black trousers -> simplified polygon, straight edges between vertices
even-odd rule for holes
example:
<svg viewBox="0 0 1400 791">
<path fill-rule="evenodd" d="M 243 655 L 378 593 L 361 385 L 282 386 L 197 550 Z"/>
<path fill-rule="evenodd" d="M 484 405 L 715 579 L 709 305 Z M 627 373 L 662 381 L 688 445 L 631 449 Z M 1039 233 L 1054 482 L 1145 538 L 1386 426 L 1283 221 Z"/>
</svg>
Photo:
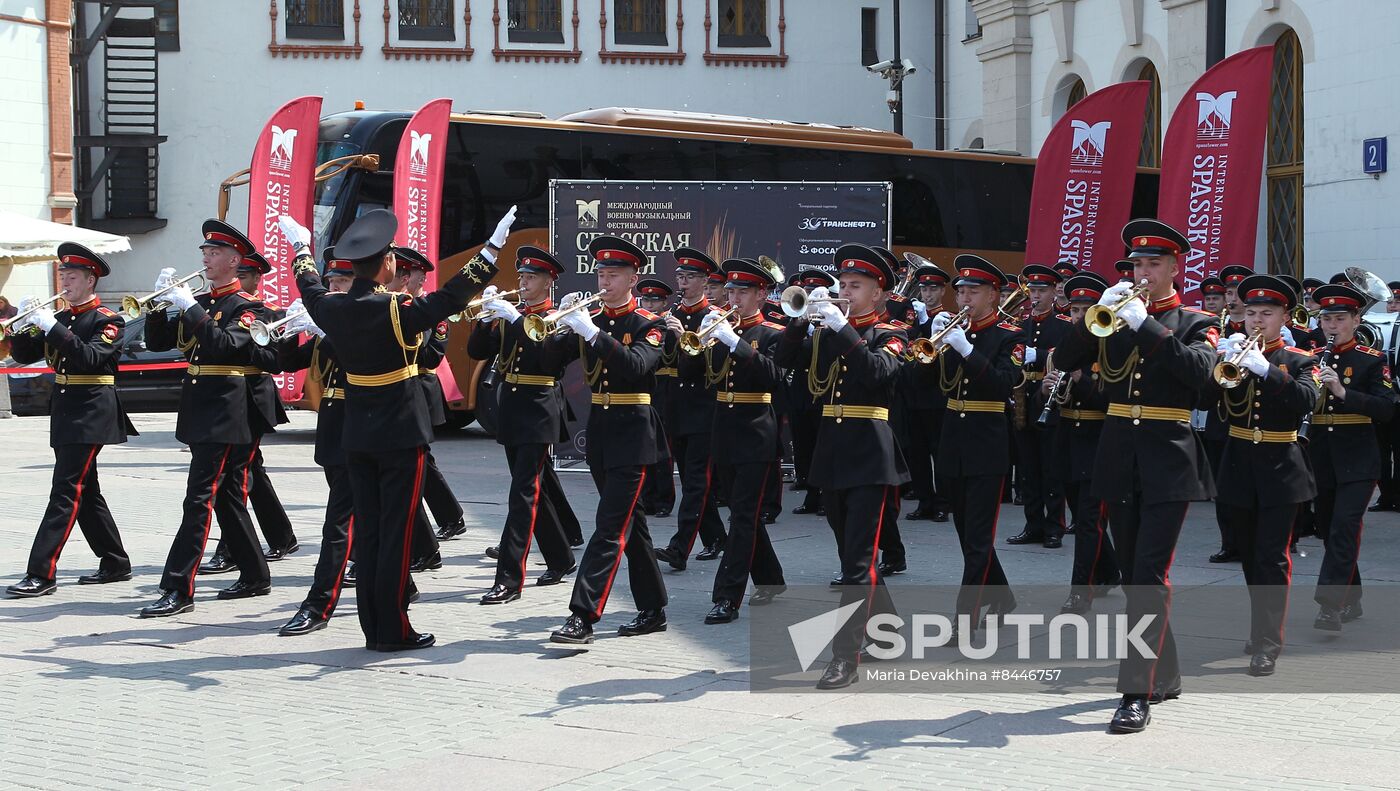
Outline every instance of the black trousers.
<svg viewBox="0 0 1400 791">
<path fill-rule="evenodd" d="M 406 641 L 416 637 L 407 613 L 410 586 L 411 536 L 413 525 L 421 509 L 423 480 L 426 466 L 427 446 L 408 449 L 370 452 L 348 452 L 348 469 L 353 493 L 356 545 L 354 550 L 357 578 L 356 602 L 361 627 L 368 643 L 390 643 Z"/>
<path fill-rule="evenodd" d="M 424 499 L 435 522 L 440 526 L 451 525 L 464 518 L 464 512 L 456 497 L 437 465 L 430 448 L 426 455 L 425 473 L 423 490 Z"/>
<path fill-rule="evenodd" d="M 272 484 L 265 467 L 259 441 L 255 441 L 253 461 L 249 468 L 249 487 L 247 499 L 265 541 L 270 549 L 286 549 L 298 543 L 288 516 Z M 227 553 L 222 522 L 220 520 L 220 538 L 216 546 L 216 554 Z"/>
<path fill-rule="evenodd" d="M 982 607 L 991 604 L 1003 604 L 1013 599 L 1008 580 L 999 561 L 995 546 L 996 531 L 1005 479 L 997 474 L 941 479 L 939 487 L 950 494 L 952 516 L 962 550 L 964 565 L 961 585 L 957 599 L 957 614 L 969 614 L 975 619 L 980 616 Z"/>
<path fill-rule="evenodd" d="M 75 524 L 79 526 L 90 548 L 99 560 L 99 568 L 104 571 L 123 573 L 130 571 L 131 565 L 116 525 L 101 491 L 98 479 L 97 457 L 103 446 L 93 445 L 60 445 L 54 449 L 55 459 L 48 505 L 33 543 L 27 567 L 27 575 L 51 581 L 55 579 L 58 560 Z"/>
<path fill-rule="evenodd" d="M 301 606 L 327 619 L 333 614 L 341 593 L 344 574 L 352 553 L 354 537 L 354 496 L 348 468 L 342 464 L 324 468 L 329 491 L 322 531 L 320 549 L 311 587 Z"/>
<path fill-rule="evenodd" d="M 762 503 L 762 514 L 775 517 L 781 513 L 783 492 L 782 481 L 782 466 L 779 462 L 772 465 L 767 472 L 767 484 L 764 489 Z M 727 500 L 727 490 L 721 487 L 721 491 L 732 509 L 732 501 Z M 782 452 L 780 447 L 778 459 L 782 459 Z"/>
<path fill-rule="evenodd" d="M 1214 508 L 1220 536 L 1220 552 L 1235 552 L 1234 538 L 1230 513 L 1230 507 L 1221 503 L 1217 497 Z M 1216 440 L 1206 439 L 1202 441 L 1212 470 L 1218 472 L 1225 447 L 1225 440 Z"/>
<path fill-rule="evenodd" d="M 1062 460 L 1054 454 L 1052 432 L 1033 425 L 1013 432 L 1017 449 L 1018 471 L 1022 479 L 1020 490 L 1026 522 L 1024 531 L 1038 538 L 1056 538 L 1063 535 L 1065 522 L 1065 493 L 1057 469 Z"/>
<path fill-rule="evenodd" d="M 628 576 L 634 601 L 639 611 L 664 608 L 668 600 L 664 582 L 655 555 L 645 516 L 639 509 L 639 499 L 646 478 L 645 467 L 636 466 L 591 470 L 599 495 L 594 532 L 587 545 L 580 563 L 570 604 L 571 612 L 589 623 L 596 623 L 602 616 L 623 556 L 627 558 Z"/>
<path fill-rule="evenodd" d="M 771 478 L 772 470 L 780 468 L 779 461 L 764 463 L 726 465 L 718 469 L 721 488 L 729 504 L 729 531 L 723 556 L 717 571 L 712 591 L 712 602 L 727 600 L 737 605 L 741 603 L 750 576 L 755 585 L 785 585 L 782 567 L 773 549 L 763 518 L 763 505 L 768 491 L 774 484 Z"/>
<path fill-rule="evenodd" d="M 1130 648 L 1129 655 L 1120 661 L 1117 689 L 1120 693 L 1138 696 L 1147 696 L 1155 686 L 1173 686 L 1180 681 L 1180 668 L 1176 648 L 1169 622 L 1171 594 L 1169 571 L 1189 503 L 1183 501 L 1145 504 L 1139 491 L 1127 503 L 1108 503 L 1108 517 L 1122 575 L 1129 627 L 1147 615 L 1156 616 L 1142 632 L 1142 641 L 1154 649 L 1155 659 L 1138 656 Z"/>
<path fill-rule="evenodd" d="M 669 549 L 681 556 L 688 556 L 698 535 L 706 547 L 722 543 L 726 536 L 716 501 L 718 488 L 710 458 L 710 438 L 706 433 L 671 438 L 671 445 L 680 469 L 681 498 L 677 516 L 677 530 L 668 543 Z"/>
<path fill-rule="evenodd" d="M 672 458 L 667 458 L 648 467 L 647 478 L 642 497 L 643 510 L 650 513 L 674 510 L 675 504 L 674 463 Z"/>
<path fill-rule="evenodd" d="M 790 420 L 793 445 L 794 464 L 796 481 L 806 486 L 803 506 L 810 511 L 815 509 L 822 504 L 821 490 L 810 483 L 808 479 L 821 418 L 819 409 L 814 408 L 810 405 L 804 405 L 803 410 L 794 412 Z"/>
<path fill-rule="evenodd" d="M 949 511 L 948 498 L 940 492 L 934 476 L 933 461 L 937 454 L 939 437 L 945 408 L 932 409 L 912 409 L 908 411 L 909 434 L 908 443 L 902 443 L 907 451 L 907 459 L 911 476 L 911 487 L 917 499 L 919 509 L 926 511 Z"/>
<path fill-rule="evenodd" d="M 500 541 L 495 583 L 517 591 L 523 588 L 530 545 L 533 538 L 538 537 L 540 549 L 550 570 L 565 572 L 574 566 L 574 555 L 560 523 L 555 502 L 548 495 L 545 485 L 546 473 L 553 474 L 549 444 L 529 444 L 504 447 L 511 475 L 511 482 L 508 494 L 508 512 Z M 569 509 L 565 501 L 562 507 Z"/>
<path fill-rule="evenodd" d="M 839 489 L 828 489 L 823 493 L 826 518 L 841 541 L 838 549 L 842 566 L 841 606 L 845 607 L 854 602 L 864 602 L 861 614 L 849 619 L 832 639 L 832 654 L 834 659 L 857 661 L 869 618 L 877 613 L 894 612 L 883 580 L 878 571 L 877 558 L 881 537 L 888 515 L 898 513 L 899 486 L 870 485 Z"/>
<path fill-rule="evenodd" d="M 241 581 L 250 584 L 261 584 L 269 580 L 269 571 L 247 508 L 247 498 L 250 485 L 250 467 L 257 448 L 256 443 L 236 445 L 198 443 L 190 446 L 191 456 L 181 522 L 169 552 L 161 582 L 161 589 L 194 596 L 195 577 L 216 517 L 230 555 L 238 565 Z"/>
<path fill-rule="evenodd" d="M 906 554 L 897 520 L 900 512 L 902 498 L 897 495 L 885 501 L 879 534 L 878 548 L 881 554 L 880 561 L 897 565 L 906 562 Z M 839 560 L 843 558 L 846 546 L 846 540 L 844 532 L 846 520 L 833 521 L 828 514 L 828 524 L 833 533 Z M 825 501 L 823 493 L 823 507 Z"/>
<path fill-rule="evenodd" d="M 1320 488 L 1314 505 L 1319 532 L 1324 532 L 1325 552 L 1321 565 L 1314 599 L 1321 605 L 1338 609 L 1359 602 L 1362 597 L 1361 579 L 1358 568 L 1359 553 L 1364 524 L 1363 520 L 1375 485 L 1373 481 L 1339 483 L 1335 488 Z"/>
<path fill-rule="evenodd" d="M 1092 486 L 1090 480 L 1067 483 L 1066 491 L 1074 516 L 1073 526 L 1074 556 L 1071 579 L 1071 589 L 1092 599 L 1098 592 L 1098 586 L 1115 583 L 1120 577 L 1116 554 L 1108 530 L 1107 507 L 1090 493 Z"/>
<path fill-rule="evenodd" d="M 1400 419 L 1387 422 L 1374 424 L 1380 452 L 1381 468 L 1379 483 L 1379 502 L 1390 507 L 1400 507 L 1400 461 L 1396 461 L 1400 453 Z"/>
<path fill-rule="evenodd" d="M 1276 658 L 1282 649 L 1284 638 L 1284 618 L 1286 613 L 1292 566 L 1289 546 L 1299 505 L 1294 504 L 1273 504 L 1253 509 L 1236 507 L 1231 509 L 1235 546 L 1240 553 L 1251 606 L 1251 629 L 1249 639 L 1255 643 L 1255 653 L 1265 653 Z"/>
<path fill-rule="evenodd" d="M 583 540 L 580 522 L 564 491 L 558 475 L 551 464 L 546 464 L 542 477 L 542 484 L 544 488 L 544 496 L 550 503 L 567 541 L 572 545 L 582 544 Z"/>
<path fill-rule="evenodd" d="M 440 544 L 428 516 L 427 509 L 419 507 L 415 512 L 410 538 L 411 545 L 410 547 L 411 557 L 415 560 L 427 558 L 440 552 Z M 426 480 L 426 464 L 425 466 L 425 482 Z"/>
</svg>

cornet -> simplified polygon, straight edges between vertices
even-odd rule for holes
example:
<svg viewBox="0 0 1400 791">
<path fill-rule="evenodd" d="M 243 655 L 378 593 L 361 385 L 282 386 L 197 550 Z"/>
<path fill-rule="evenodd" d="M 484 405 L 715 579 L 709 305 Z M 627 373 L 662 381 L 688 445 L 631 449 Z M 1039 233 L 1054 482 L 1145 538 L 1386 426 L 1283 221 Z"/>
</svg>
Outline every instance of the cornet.
<svg viewBox="0 0 1400 791">
<path fill-rule="evenodd" d="M 815 321 L 819 321 L 819 315 L 812 312 L 812 305 L 823 303 L 849 305 L 849 300 L 844 298 L 830 297 L 815 298 L 810 296 L 802 286 L 795 285 L 787 288 L 781 293 L 780 304 L 784 314 L 792 318 L 805 318 Z"/>
<path fill-rule="evenodd" d="M 690 331 L 688 330 L 682 333 L 678 340 L 678 347 L 687 354 L 692 356 L 699 355 L 715 342 L 710 336 L 722 322 L 730 321 L 739 308 L 735 307 L 726 311 L 703 332 Z"/>
<path fill-rule="evenodd" d="M 1118 312 L 1129 303 L 1144 296 L 1148 291 L 1148 282 L 1144 279 L 1140 284 L 1136 286 L 1117 302 L 1111 306 L 1101 305 L 1092 305 L 1086 311 L 1084 320 L 1091 334 L 1101 338 L 1110 337 L 1122 327 L 1118 318 Z"/>
<path fill-rule="evenodd" d="M 583 297 L 568 308 L 556 310 L 546 315 L 531 314 L 524 317 L 523 330 L 532 341 L 540 342 L 550 335 L 558 331 L 563 325 L 559 322 L 563 317 L 580 310 L 601 302 L 603 295 L 601 292 Z"/>
<path fill-rule="evenodd" d="M 57 308 L 58 304 L 64 300 L 62 293 L 54 295 L 26 310 L 17 314 L 11 318 L 0 322 L 0 337 L 4 337 L 11 334 L 11 328 L 17 323 L 33 314 L 39 310 L 52 306 Z"/>
<path fill-rule="evenodd" d="M 267 323 L 255 320 L 249 328 L 249 332 L 254 342 L 260 346 L 266 346 L 274 342 L 280 342 L 288 336 L 286 325 L 295 320 L 307 315 L 307 310 L 300 310 L 272 323 Z"/>
<path fill-rule="evenodd" d="M 1241 365 L 1244 358 L 1250 351 L 1256 348 L 1262 348 L 1262 331 L 1259 331 L 1234 355 L 1217 363 L 1213 371 L 1213 377 L 1219 386 L 1226 389 L 1232 389 L 1239 386 L 1243 381 L 1245 372 Z"/>
<path fill-rule="evenodd" d="M 198 278 L 200 283 L 199 287 L 192 289 L 196 292 L 202 292 L 208 290 L 208 281 L 202 269 L 177 280 L 163 288 L 141 297 L 129 295 L 122 298 L 122 311 L 131 319 L 139 318 L 144 312 L 156 309 L 164 309 L 169 303 L 155 301 L 175 288 Z"/>
<path fill-rule="evenodd" d="M 940 330 L 928 338 L 916 338 L 910 344 L 910 351 L 918 362 L 922 364 L 931 364 L 937 360 L 943 348 L 943 339 L 954 329 L 958 327 L 965 327 L 970 321 L 970 308 L 964 307 Z"/>
<path fill-rule="evenodd" d="M 495 299 L 502 299 L 520 293 L 520 289 L 516 289 L 508 291 L 499 292 L 490 297 L 479 297 L 468 302 L 464 310 L 458 313 L 448 317 L 447 321 L 456 323 L 465 319 L 469 320 L 473 318 L 473 313 L 477 311 L 488 301 Z"/>
</svg>

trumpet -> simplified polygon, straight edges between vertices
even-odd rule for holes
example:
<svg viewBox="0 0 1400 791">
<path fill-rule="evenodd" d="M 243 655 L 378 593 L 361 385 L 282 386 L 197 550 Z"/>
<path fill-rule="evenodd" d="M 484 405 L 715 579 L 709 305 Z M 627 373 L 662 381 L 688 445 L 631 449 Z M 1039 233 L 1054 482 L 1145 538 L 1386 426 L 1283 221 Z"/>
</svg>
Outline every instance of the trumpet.
<svg viewBox="0 0 1400 791">
<path fill-rule="evenodd" d="M 465 319 L 469 320 L 473 318 L 473 312 L 478 310 L 488 301 L 495 299 L 502 299 L 520 293 L 520 289 L 515 289 L 510 291 L 498 292 L 491 297 L 479 297 L 468 302 L 464 310 L 460 312 L 448 317 L 447 321 L 455 323 L 459 322 Z"/>
<path fill-rule="evenodd" d="M 792 318 L 807 318 L 812 321 L 818 319 L 810 312 L 812 305 L 823 303 L 849 305 L 849 300 L 844 298 L 828 297 L 815 298 L 808 295 L 805 289 L 798 284 L 787 288 L 781 293 L 780 304 L 784 314 Z"/>
<path fill-rule="evenodd" d="M 928 338 L 918 338 L 913 340 L 910 345 L 910 351 L 918 362 L 922 364 L 931 364 L 937 360 L 942 350 L 942 342 L 946 335 L 955 328 L 968 324 L 970 320 L 970 308 L 964 307 L 940 330 Z"/>
<path fill-rule="evenodd" d="M 59 303 L 65 301 L 61 293 L 52 296 L 24 311 L 17 313 L 14 317 L 0 322 L 0 337 L 10 336 L 13 325 L 30 316 L 39 310 L 50 307 L 57 307 Z"/>
<path fill-rule="evenodd" d="M 600 303 L 603 297 L 602 292 L 582 297 L 568 308 L 556 310 L 546 315 L 532 314 L 524 317 L 523 329 L 529 339 L 537 342 L 542 341 L 551 334 L 558 332 L 563 325 L 559 322 L 563 317 L 581 309 L 587 308 L 596 303 Z"/>
<path fill-rule="evenodd" d="M 687 354 L 693 356 L 700 354 L 716 342 L 710 337 L 721 322 L 731 321 L 739 308 L 733 307 L 721 314 L 719 318 L 707 328 L 701 332 L 687 330 L 680 335 L 677 343 L 678 347 Z"/>
<path fill-rule="evenodd" d="M 274 342 L 279 342 L 285 339 L 289 334 L 286 327 L 292 321 L 307 315 L 308 311 L 302 309 L 274 322 L 268 323 L 261 321 L 254 321 L 249 328 L 249 332 L 255 344 L 262 346 L 266 346 Z"/>
<path fill-rule="evenodd" d="M 1136 286 L 1116 303 L 1111 306 L 1099 305 L 1092 305 L 1087 309 L 1084 320 L 1092 335 L 1102 338 L 1109 337 L 1116 333 L 1121 327 L 1118 317 L 1118 312 L 1132 301 L 1143 297 L 1148 291 L 1148 282 L 1144 279 L 1140 284 Z"/>
<path fill-rule="evenodd" d="M 1262 331 L 1259 331 L 1234 355 L 1217 363 L 1213 371 L 1213 378 L 1220 387 L 1227 389 L 1232 389 L 1237 387 L 1242 383 L 1245 373 L 1241 366 L 1244 357 L 1252 350 L 1256 348 L 1262 348 Z"/>
<path fill-rule="evenodd" d="M 141 297 L 129 295 L 122 298 L 122 311 L 128 317 L 133 319 L 138 318 L 145 312 L 155 309 L 164 309 L 169 303 L 156 301 L 160 297 L 177 287 L 185 284 L 197 278 L 201 284 L 193 290 L 200 292 L 208 290 L 208 281 L 202 269 L 175 281 L 163 288 Z"/>
<path fill-rule="evenodd" d="M 1307 326 L 1312 318 L 1316 317 L 1320 311 L 1316 310 L 1309 310 L 1304 304 L 1299 304 L 1294 307 L 1291 318 L 1296 325 Z"/>
</svg>

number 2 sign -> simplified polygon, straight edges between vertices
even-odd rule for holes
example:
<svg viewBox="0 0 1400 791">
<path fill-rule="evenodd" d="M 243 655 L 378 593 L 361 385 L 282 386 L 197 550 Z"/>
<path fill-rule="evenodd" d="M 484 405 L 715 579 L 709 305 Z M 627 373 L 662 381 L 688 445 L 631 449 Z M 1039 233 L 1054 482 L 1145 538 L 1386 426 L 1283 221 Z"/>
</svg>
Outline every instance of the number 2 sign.
<svg viewBox="0 0 1400 791">
<path fill-rule="evenodd" d="M 1386 158 L 1387 150 L 1387 138 L 1383 137 L 1363 140 L 1363 172 L 1367 174 L 1378 174 L 1386 172 L 1387 168 Z"/>
</svg>

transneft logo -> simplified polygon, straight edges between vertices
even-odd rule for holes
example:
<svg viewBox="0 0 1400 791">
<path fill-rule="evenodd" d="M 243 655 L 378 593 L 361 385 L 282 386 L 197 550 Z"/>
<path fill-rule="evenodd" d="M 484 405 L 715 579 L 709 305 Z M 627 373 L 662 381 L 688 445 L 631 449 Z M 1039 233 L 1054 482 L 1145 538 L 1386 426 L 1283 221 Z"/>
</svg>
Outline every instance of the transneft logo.
<svg viewBox="0 0 1400 791">
<path fill-rule="evenodd" d="M 834 220 L 824 217 L 808 217 L 802 219 L 799 223 L 800 230 L 817 230 L 831 228 L 877 228 L 877 222 L 865 220 Z"/>
</svg>

